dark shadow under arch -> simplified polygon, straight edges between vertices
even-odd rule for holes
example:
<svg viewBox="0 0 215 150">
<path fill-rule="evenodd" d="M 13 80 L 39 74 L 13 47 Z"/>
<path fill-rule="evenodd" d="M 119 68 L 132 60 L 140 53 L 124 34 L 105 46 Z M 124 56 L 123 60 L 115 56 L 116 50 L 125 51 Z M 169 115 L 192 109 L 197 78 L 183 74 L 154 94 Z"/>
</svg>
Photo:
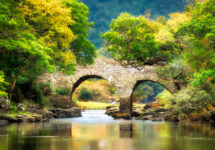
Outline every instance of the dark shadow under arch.
<svg viewBox="0 0 215 150">
<path fill-rule="evenodd" d="M 72 96 L 72 95 L 75 90 L 80 84 L 86 80 L 90 79 L 91 78 L 103 79 L 105 79 L 100 76 L 94 75 L 85 75 L 87 76 L 80 77 L 78 80 L 73 86 L 71 93 L 71 98 Z"/>
</svg>

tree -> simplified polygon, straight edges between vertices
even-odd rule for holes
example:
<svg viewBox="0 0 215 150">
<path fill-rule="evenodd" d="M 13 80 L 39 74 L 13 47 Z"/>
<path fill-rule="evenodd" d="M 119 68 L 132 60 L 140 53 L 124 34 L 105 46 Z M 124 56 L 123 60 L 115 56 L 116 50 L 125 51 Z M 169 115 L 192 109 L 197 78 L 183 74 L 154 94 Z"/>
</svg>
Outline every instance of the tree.
<svg viewBox="0 0 215 150">
<path fill-rule="evenodd" d="M 70 25 L 70 28 L 76 36 L 76 39 L 72 40 L 70 45 L 73 53 L 75 54 L 76 58 L 78 63 L 84 65 L 88 64 L 92 64 L 94 61 L 95 56 L 96 58 L 96 53 L 95 51 L 96 49 L 94 45 L 87 39 L 88 37 L 88 32 L 91 28 L 93 25 L 93 23 L 88 21 L 89 11 L 88 7 L 82 3 L 78 2 L 78 0 L 65 0 L 65 3 L 67 7 L 71 9 L 72 20 L 76 21 L 75 22 L 74 24 Z"/>
<path fill-rule="evenodd" d="M 215 84 L 214 86 L 215 80 L 215 28 L 214 23 L 215 25 L 215 0 L 206 0 L 202 2 L 196 2 L 194 3 L 192 8 L 190 8 L 188 13 L 189 13 L 191 17 L 190 21 L 181 26 L 180 30 L 178 31 L 178 35 L 182 37 L 182 44 L 185 52 L 184 55 L 187 61 L 193 70 L 194 77 L 193 82 L 193 84 L 197 86 L 200 85 L 204 85 L 208 84 L 210 88 L 212 91 L 212 93 L 215 92 Z"/>
<path fill-rule="evenodd" d="M 127 13 L 125 13 L 120 15 L 117 19 L 114 19 L 110 25 L 110 30 L 101 36 L 104 38 L 107 50 L 111 53 L 112 57 L 119 61 L 124 65 L 131 65 L 138 68 L 139 66 L 156 64 L 162 62 L 166 62 L 170 59 L 174 58 L 179 53 L 178 51 L 180 50 L 174 39 L 174 35 L 162 21 L 162 23 L 157 21 L 150 20 L 149 16 L 144 16 L 134 17 Z"/>
<path fill-rule="evenodd" d="M 110 52 L 115 59 L 122 62 L 126 65 L 143 65 L 145 61 L 147 61 L 152 58 L 158 56 L 158 48 L 154 38 L 153 32 L 154 32 L 152 28 L 149 26 L 148 21 L 144 16 L 134 17 L 127 13 L 125 13 L 120 15 L 117 19 L 112 20 L 112 22 L 110 25 L 110 31 L 109 31 L 102 35 L 102 38 L 104 38 L 107 50 Z"/>
<path fill-rule="evenodd" d="M 51 71 L 55 67 L 49 63 L 53 60 L 50 56 L 53 51 L 45 45 L 42 41 L 38 39 L 30 32 L 30 28 L 23 18 L 21 13 L 17 8 L 17 3 L 13 1 L 9 1 L 3 0 L 0 4 L 0 43 L 0 67 L 5 73 L 8 79 L 12 79 L 11 83 L 11 87 L 9 91 L 9 95 L 11 98 L 11 94 L 16 84 L 17 78 L 20 77 L 22 78 L 30 73 L 33 75 L 39 74 L 47 70 Z"/>
<path fill-rule="evenodd" d="M 56 47 L 63 50 L 66 48 L 69 48 L 69 43 L 76 38 L 76 37 L 73 32 L 69 27 L 70 25 L 75 24 L 75 22 L 71 17 L 71 12 L 69 8 L 67 8 L 63 1 L 59 0 L 25 0 L 23 1 L 22 1 L 20 5 L 20 9 L 23 13 L 23 15 L 27 23 L 31 26 L 33 31 L 37 37 L 43 41 L 47 46 L 52 47 Z"/>
</svg>

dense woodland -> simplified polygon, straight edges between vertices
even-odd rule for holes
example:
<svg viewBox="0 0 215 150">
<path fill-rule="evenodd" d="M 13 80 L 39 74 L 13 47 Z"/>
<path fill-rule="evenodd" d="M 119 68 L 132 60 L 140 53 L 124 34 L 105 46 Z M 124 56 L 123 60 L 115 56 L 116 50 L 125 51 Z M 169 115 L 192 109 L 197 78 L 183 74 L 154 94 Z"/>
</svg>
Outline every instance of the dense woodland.
<svg viewBox="0 0 215 150">
<path fill-rule="evenodd" d="M 143 15 L 146 13 L 150 13 L 151 17 L 155 19 L 156 18 L 160 16 L 164 16 L 168 17 L 168 14 L 172 12 L 181 12 L 183 11 L 186 4 L 186 0 L 80 0 L 80 1 L 85 3 L 89 8 L 90 10 L 90 14 L 89 19 L 94 22 L 94 28 L 92 28 L 89 32 L 91 42 L 98 48 L 100 48 L 103 44 L 103 42 L 101 38 L 100 39 L 100 34 L 105 32 L 109 29 L 109 25 L 112 19 L 118 18 L 117 17 L 121 14 L 119 13 L 127 12 L 135 16 L 137 16 L 141 14 Z"/>
<path fill-rule="evenodd" d="M 164 103 L 168 105 L 174 104 L 174 110 L 181 113 L 197 111 L 199 106 L 204 107 L 214 102 L 215 84 L 215 0 L 203 0 L 190 2 L 185 8 L 183 13 L 177 12 L 168 14 L 168 17 L 162 16 L 180 6 L 185 5 L 179 0 L 174 2 L 175 7 L 168 7 L 168 10 L 155 13 L 153 18 L 149 12 L 138 16 L 134 16 L 126 12 L 121 14 L 109 24 L 109 31 L 100 34 L 104 41 L 104 45 L 100 51 L 102 51 L 121 63 L 123 65 L 141 68 L 145 65 L 161 65 L 160 69 L 156 70 L 159 75 L 167 79 L 174 79 L 187 87 L 172 96 L 165 91 L 159 95 L 159 99 Z M 47 93 L 35 83 L 37 77 L 46 72 L 62 71 L 68 74 L 75 73 L 75 66 L 79 64 L 83 65 L 92 64 L 93 60 L 96 56 L 96 48 L 88 39 L 88 34 L 93 25 L 88 19 L 89 15 L 89 10 L 87 6 L 77 0 L 24 0 L 20 1 L 10 0 L 0 0 L 0 96 L 15 102 L 19 102 L 23 99 L 29 99 L 42 105 L 44 104 L 43 100 Z M 157 8 L 151 6 L 152 2 L 146 1 L 147 5 L 133 2 L 139 6 L 137 10 L 142 11 L 141 6 L 149 8 L 153 11 Z M 98 5 L 103 3 L 98 1 L 95 6 L 95 10 Z M 124 3 L 121 7 L 125 7 L 128 3 Z M 104 21 L 104 26 L 106 29 L 106 21 Z M 107 5 L 112 2 L 108 0 Z M 165 8 L 165 4 L 160 3 Z M 102 26 L 101 22 L 98 26 Z M 182 109 L 186 106 L 186 110 Z"/>
</svg>

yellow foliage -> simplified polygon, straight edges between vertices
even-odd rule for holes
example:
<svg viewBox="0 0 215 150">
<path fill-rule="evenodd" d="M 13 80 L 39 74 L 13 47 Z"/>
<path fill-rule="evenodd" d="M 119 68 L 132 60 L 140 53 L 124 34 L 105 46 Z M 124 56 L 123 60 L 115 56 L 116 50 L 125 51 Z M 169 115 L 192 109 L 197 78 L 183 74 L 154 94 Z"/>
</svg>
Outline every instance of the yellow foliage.
<svg viewBox="0 0 215 150">
<path fill-rule="evenodd" d="M 165 107 L 169 107 L 170 105 L 169 101 L 170 99 L 171 97 L 172 99 L 172 94 L 167 90 L 165 90 L 157 96 L 157 102 L 160 104 L 165 105 Z"/>
<path fill-rule="evenodd" d="M 158 42 L 165 44 L 167 41 L 173 41 L 174 39 L 174 37 L 173 32 L 172 34 L 166 26 L 163 26 L 155 35 L 155 41 Z"/>
<path fill-rule="evenodd" d="M 85 102 L 78 101 L 77 100 L 76 105 L 82 109 L 93 110 L 97 109 L 98 110 L 103 110 L 110 106 L 116 106 L 109 103 L 94 102 L 89 102 L 91 101 Z"/>
<path fill-rule="evenodd" d="M 63 60 L 65 65 L 70 65 L 68 64 L 75 63 L 76 62 L 76 58 L 74 54 L 69 50 L 63 53 L 61 53 L 61 56 Z"/>
<path fill-rule="evenodd" d="M 190 19 L 190 18 L 187 14 L 183 13 L 180 13 L 176 12 L 178 13 L 173 13 L 169 14 L 170 19 L 167 21 L 167 27 L 173 32 L 177 32 L 180 25 L 181 24 L 188 22 Z"/>
<path fill-rule="evenodd" d="M 51 47 L 56 46 L 61 49 L 68 48 L 71 41 L 75 39 L 75 36 L 71 30 L 68 26 L 73 24 L 76 22 L 75 21 L 71 19 L 71 12 L 70 8 L 68 8 L 63 4 L 62 0 L 26 0 L 21 4 L 20 8 L 23 13 L 24 17 L 28 23 L 32 26 L 32 28 L 40 39 L 44 42 L 49 46 Z"/>
</svg>

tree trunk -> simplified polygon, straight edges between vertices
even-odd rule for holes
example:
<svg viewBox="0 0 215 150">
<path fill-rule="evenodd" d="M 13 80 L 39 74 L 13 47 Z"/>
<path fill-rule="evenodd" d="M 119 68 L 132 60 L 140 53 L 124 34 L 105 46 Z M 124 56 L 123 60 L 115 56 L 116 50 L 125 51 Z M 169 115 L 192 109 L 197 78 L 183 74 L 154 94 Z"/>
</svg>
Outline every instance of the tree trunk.
<svg viewBox="0 0 215 150">
<path fill-rule="evenodd" d="M 9 98 L 11 101 L 12 95 L 12 93 L 15 87 L 18 76 L 15 76 L 11 87 L 9 91 Z"/>
</svg>

